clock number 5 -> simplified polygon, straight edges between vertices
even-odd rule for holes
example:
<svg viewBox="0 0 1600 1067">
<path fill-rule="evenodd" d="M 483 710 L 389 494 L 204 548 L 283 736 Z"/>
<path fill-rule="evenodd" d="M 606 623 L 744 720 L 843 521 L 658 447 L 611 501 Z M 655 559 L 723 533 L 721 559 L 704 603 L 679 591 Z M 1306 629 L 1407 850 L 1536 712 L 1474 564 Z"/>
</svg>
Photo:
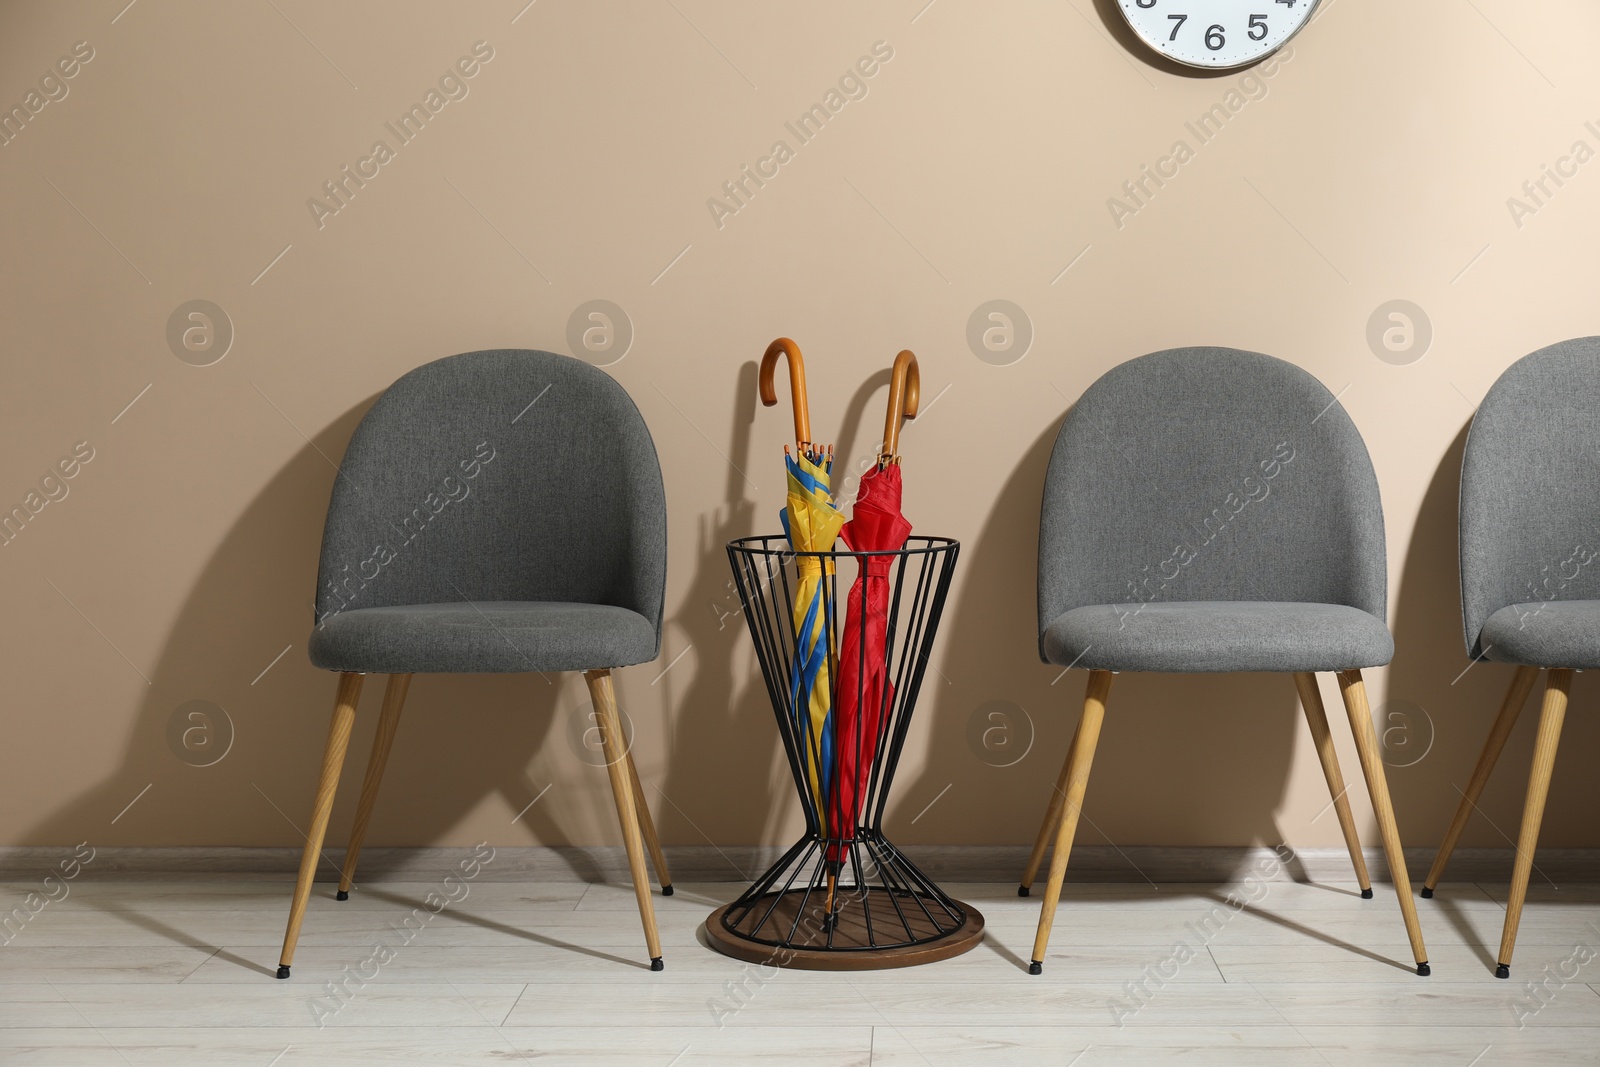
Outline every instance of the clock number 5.
<svg viewBox="0 0 1600 1067">
<path fill-rule="evenodd" d="M 1212 24 L 1207 30 L 1205 36 L 1205 44 L 1211 50 L 1215 51 L 1223 48 L 1226 43 L 1223 26 L 1219 24 Z"/>
<path fill-rule="evenodd" d="M 1179 31 L 1187 18 L 1187 14 L 1174 14 L 1168 16 L 1169 20 L 1174 21 L 1174 25 L 1169 36 L 1169 42 L 1175 40 Z"/>
<path fill-rule="evenodd" d="M 1268 33 L 1268 28 L 1265 14 L 1252 14 L 1249 20 L 1248 36 L 1253 40 L 1259 41 L 1265 39 Z"/>
</svg>

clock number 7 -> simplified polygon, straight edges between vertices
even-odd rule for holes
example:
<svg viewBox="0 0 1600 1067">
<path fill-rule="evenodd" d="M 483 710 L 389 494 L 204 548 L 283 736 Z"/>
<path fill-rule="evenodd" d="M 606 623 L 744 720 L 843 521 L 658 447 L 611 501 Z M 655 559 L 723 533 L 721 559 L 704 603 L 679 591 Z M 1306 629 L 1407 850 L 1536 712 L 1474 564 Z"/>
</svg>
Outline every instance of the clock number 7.
<svg viewBox="0 0 1600 1067">
<path fill-rule="evenodd" d="M 1169 20 L 1174 21 L 1174 25 L 1169 36 L 1169 42 L 1175 40 L 1181 27 L 1188 17 L 1187 14 L 1174 14 L 1168 16 Z"/>
</svg>

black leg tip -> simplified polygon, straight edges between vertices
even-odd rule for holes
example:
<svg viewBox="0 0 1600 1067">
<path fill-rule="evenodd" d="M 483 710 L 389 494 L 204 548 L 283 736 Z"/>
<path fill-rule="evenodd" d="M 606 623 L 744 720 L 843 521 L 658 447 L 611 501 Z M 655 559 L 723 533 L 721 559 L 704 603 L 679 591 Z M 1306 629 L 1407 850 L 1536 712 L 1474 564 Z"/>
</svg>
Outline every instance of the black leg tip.
<svg viewBox="0 0 1600 1067">
<path fill-rule="evenodd" d="M 1503 964 L 1497 964 L 1494 976 L 1498 979 L 1509 979 L 1510 973 L 1509 965 Z"/>
<path fill-rule="evenodd" d="M 1027 886 L 1019 886 L 1017 893 L 1018 897 L 1028 897 L 1030 894 L 1030 888 Z"/>
<path fill-rule="evenodd" d="M 1028 972 L 1031 975 L 1040 975 L 1042 972 L 1042 961 L 1031 961 L 1029 965 Z"/>
<path fill-rule="evenodd" d="M 667 884 L 661 887 L 661 895 L 665 897 L 674 896 L 674 888 L 672 884 Z"/>
<path fill-rule="evenodd" d="M 1431 887 L 1423 886 L 1420 894 L 1423 899 L 1432 899 L 1434 896 L 1434 891 Z"/>
<path fill-rule="evenodd" d="M 653 972 L 659 972 L 664 970 L 664 962 L 662 957 L 652 957 L 649 969 Z"/>
<path fill-rule="evenodd" d="M 288 979 L 290 976 L 290 965 L 279 965 L 277 969 L 276 976 L 277 979 Z"/>
<path fill-rule="evenodd" d="M 1370 887 L 1362 889 L 1361 894 L 1362 899 L 1373 899 L 1374 895 L 1374 890 Z"/>
<path fill-rule="evenodd" d="M 346 901 L 349 897 L 349 892 L 342 890 L 336 891 L 336 901 Z"/>
<path fill-rule="evenodd" d="M 1428 962 L 1424 961 L 1417 964 L 1417 975 L 1425 977 L 1431 975 L 1431 968 Z"/>
</svg>

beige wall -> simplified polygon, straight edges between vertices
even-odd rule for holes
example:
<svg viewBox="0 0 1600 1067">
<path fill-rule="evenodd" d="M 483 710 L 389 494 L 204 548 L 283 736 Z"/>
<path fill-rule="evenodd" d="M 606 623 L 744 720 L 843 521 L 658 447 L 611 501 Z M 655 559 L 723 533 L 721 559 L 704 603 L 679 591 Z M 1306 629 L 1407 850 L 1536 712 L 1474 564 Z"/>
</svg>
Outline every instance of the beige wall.
<svg viewBox="0 0 1600 1067">
<path fill-rule="evenodd" d="M 1586 163 L 1535 212 L 1515 219 L 1506 201 L 1581 140 L 1600 149 L 1595 5 L 1336 0 L 1261 81 L 1183 76 L 1153 64 L 1121 33 L 1111 0 L 771 5 L 708 0 L 430 4 L 94 2 L 8 5 L 0 18 L 0 102 L 18 103 L 78 40 L 94 54 L 0 153 L 5 272 L 0 499 L 19 504 L 57 460 L 85 440 L 95 456 L 0 554 L 5 774 L 0 775 L 0 844 L 298 844 L 335 686 L 305 656 L 316 550 L 335 460 L 372 397 L 406 369 L 450 353 L 503 345 L 566 351 L 568 315 L 595 297 L 625 308 L 637 338 L 611 371 L 641 405 L 667 469 L 672 544 L 663 660 L 621 672 L 620 689 L 665 837 L 679 843 L 778 841 L 798 825 L 766 702 L 726 584 L 725 539 L 775 527 L 788 413 L 755 408 L 751 361 L 779 333 L 798 339 L 810 361 L 815 431 L 858 459 L 877 441 L 889 359 L 903 346 L 921 356 L 927 413 L 904 433 L 909 514 L 921 532 L 955 535 L 967 546 L 889 825 L 906 842 L 1029 841 L 1082 699 L 1081 672 L 1060 679 L 1033 654 L 1035 521 L 1047 449 L 1066 406 L 1111 365 L 1169 345 L 1224 343 L 1292 359 L 1337 391 L 1370 445 L 1387 506 L 1395 665 L 1371 674 L 1374 702 L 1411 701 L 1414 721 L 1390 776 L 1408 843 L 1437 842 L 1509 675 L 1503 666 L 1464 667 L 1455 579 L 1454 514 L 1461 436 L 1476 402 L 1509 362 L 1546 342 L 1600 331 L 1594 299 L 1600 163 Z M 1337 845 L 1338 835 L 1288 678 L 1243 676 L 1119 680 L 1088 801 L 1087 843 Z M 418 679 L 371 837 L 374 844 L 585 843 L 616 839 L 603 773 L 580 762 L 568 729 L 585 704 L 579 681 L 516 677 Z M 494 58 L 335 215 L 316 220 L 306 201 L 351 164 L 479 40 Z M 1594 825 L 1595 684 L 1579 678 L 1543 842 L 1600 845 Z M 980 361 L 964 339 L 969 314 L 997 297 L 1023 307 L 1037 336 L 1024 359 L 1003 367 Z M 168 348 L 168 316 L 193 298 L 224 308 L 237 336 L 220 363 L 192 367 Z M 236 734 L 220 763 L 185 766 L 167 740 L 175 709 L 195 699 L 225 707 Z M 1434 339 L 1420 362 L 1391 366 L 1368 349 L 1367 318 L 1393 298 L 1424 308 Z M 1026 758 L 995 769 L 967 747 L 970 716 L 997 700 L 1037 728 Z M 819 136 L 802 146 L 784 129 L 881 40 L 893 54 Z M 1514 833 L 1531 742 L 1532 714 L 1520 725 L 1482 807 L 1502 832 Z M 706 201 L 782 138 L 795 157 L 720 227 Z M 1194 155 L 1130 218 L 1107 201 L 1183 139 Z M 1184 127 L 1233 91 L 1237 112 L 1208 144 Z M 364 760 L 380 697 L 375 681 L 364 698 L 351 764 Z M 359 771 L 350 767 L 331 832 L 342 841 Z M 1467 843 L 1504 846 L 1508 838 L 1479 819 Z"/>
</svg>

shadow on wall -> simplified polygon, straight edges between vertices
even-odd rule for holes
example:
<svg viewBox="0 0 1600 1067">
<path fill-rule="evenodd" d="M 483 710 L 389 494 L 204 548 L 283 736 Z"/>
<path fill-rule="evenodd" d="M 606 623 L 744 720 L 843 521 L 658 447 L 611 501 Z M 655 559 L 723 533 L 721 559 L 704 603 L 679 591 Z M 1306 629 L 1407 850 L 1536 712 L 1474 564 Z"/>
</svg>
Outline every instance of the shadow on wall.
<svg viewBox="0 0 1600 1067">
<path fill-rule="evenodd" d="M 1396 655 L 1389 672 L 1386 697 L 1373 708 L 1402 836 L 1408 845 L 1437 845 L 1448 826 L 1503 700 L 1515 668 L 1485 661 L 1469 666 L 1462 630 L 1458 530 L 1460 473 L 1468 426 L 1463 426 L 1444 456 L 1426 492 L 1406 554 L 1394 615 Z M 1513 848 L 1518 832 L 1543 688 L 1542 677 L 1526 704 L 1462 840 L 1463 847 Z M 1545 847 L 1577 846 L 1591 840 L 1595 792 L 1588 776 L 1576 768 L 1576 754 L 1592 752 L 1600 742 L 1600 727 L 1591 715 L 1576 713 L 1567 717 L 1545 819 L 1540 844 Z M 1592 706 L 1593 690 L 1581 673 L 1572 686 L 1571 709 L 1576 712 Z M 1410 872 L 1419 880 L 1426 869 Z"/>
<path fill-rule="evenodd" d="M 340 416 L 288 462 L 241 515 L 200 575 L 158 660 L 121 765 L 113 774 L 38 823 L 20 844 L 57 844 L 87 840 L 96 845 L 236 844 L 242 841 L 300 847 L 334 699 L 335 675 L 310 667 L 306 651 L 322 528 L 338 458 L 375 396 Z M 368 839 L 370 845 L 425 844 L 442 838 L 488 795 L 499 791 L 513 812 L 524 808 L 540 791 L 526 770 L 542 745 L 562 743 L 552 727 L 563 678 L 520 675 L 418 676 L 413 683 Z M 325 847 L 327 855 L 342 856 L 376 722 L 384 678 L 368 677 Z M 522 817 L 542 843 L 567 844 L 556 805 L 541 803 Z M 227 714 L 220 716 L 195 700 L 218 704 Z M 261 644 L 260 634 L 279 634 L 271 647 Z M 209 720 L 187 717 L 198 708 Z"/>
<path fill-rule="evenodd" d="M 749 535 L 760 525 L 750 498 L 751 438 L 757 395 L 757 364 L 751 360 L 741 366 L 735 380 L 733 434 L 728 448 L 723 505 L 699 519 L 695 547 L 695 570 L 678 611 L 667 619 L 661 670 L 682 650 L 689 650 L 694 674 L 686 684 L 679 684 L 692 665 L 667 670 L 660 678 L 665 706 L 675 709 L 663 785 L 654 789 L 649 772 L 642 772 L 646 793 L 662 839 L 668 843 L 707 844 L 753 840 L 771 818 L 788 776 L 776 777 L 779 747 L 765 688 L 755 663 L 725 547 L 728 540 Z M 754 873 L 738 871 L 729 861 L 729 878 Z M 717 461 L 708 456 L 706 470 Z"/>
<path fill-rule="evenodd" d="M 943 669 L 928 671 L 913 732 L 931 739 L 926 764 L 916 776 L 902 774 L 885 830 L 899 843 L 1032 844 L 1079 717 L 1087 674 L 1041 663 L 1037 650 L 1037 564 L 1040 500 L 1058 423 L 1035 441 L 1010 474 L 977 539 L 964 545 L 958 567 L 959 593 L 948 603 L 935 652 Z M 1120 674 L 1112 688 L 1076 844 L 1278 844 L 1286 839 L 1274 816 L 1286 789 L 1292 751 L 1305 729 L 1291 678 L 1264 674 L 1200 675 Z M 1123 811 L 1148 812 L 1154 796 L 1160 813 L 1134 826 Z"/>
</svg>

